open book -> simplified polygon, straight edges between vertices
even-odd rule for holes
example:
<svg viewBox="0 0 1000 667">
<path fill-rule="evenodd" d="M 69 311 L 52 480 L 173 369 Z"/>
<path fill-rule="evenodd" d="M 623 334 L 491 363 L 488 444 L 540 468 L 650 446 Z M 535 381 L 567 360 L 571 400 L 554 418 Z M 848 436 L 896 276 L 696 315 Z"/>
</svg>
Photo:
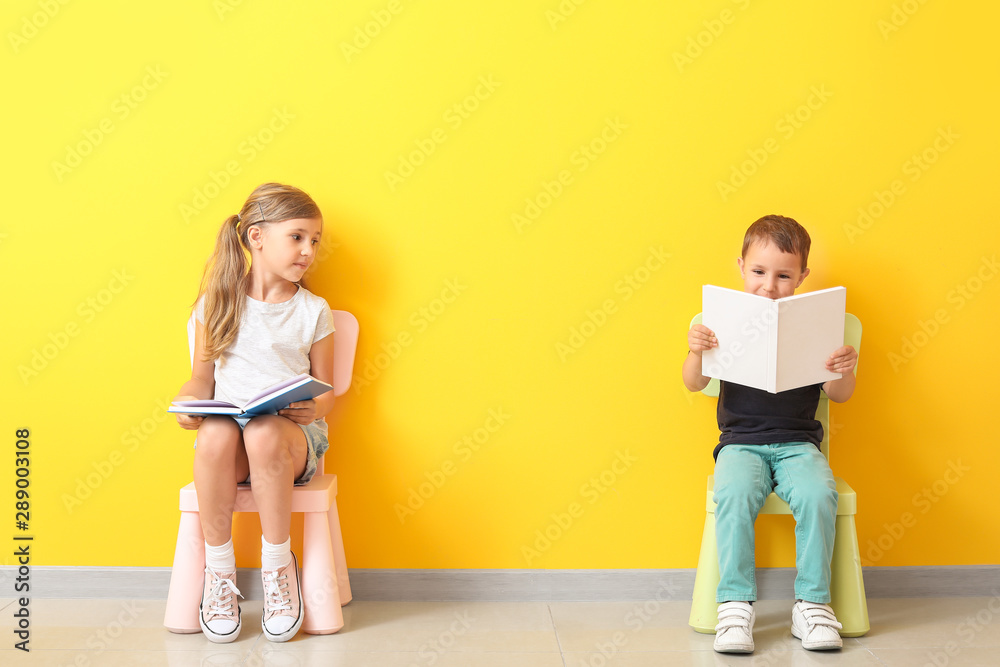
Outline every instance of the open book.
<svg viewBox="0 0 1000 667">
<path fill-rule="evenodd" d="M 838 287 L 773 300 L 762 296 L 704 284 L 702 324 L 715 333 L 719 346 L 702 354 L 702 375 L 775 393 L 841 378 L 843 374 L 826 371 L 825 363 L 832 353 L 844 344 L 846 288 Z"/>
<path fill-rule="evenodd" d="M 303 374 L 269 387 L 249 400 L 244 406 L 237 406 L 227 402 L 208 399 L 200 400 L 174 401 L 167 412 L 200 415 L 229 415 L 235 417 L 249 417 L 277 413 L 294 402 L 312 399 L 333 389 L 331 385 L 317 379 L 307 374 Z"/>
</svg>

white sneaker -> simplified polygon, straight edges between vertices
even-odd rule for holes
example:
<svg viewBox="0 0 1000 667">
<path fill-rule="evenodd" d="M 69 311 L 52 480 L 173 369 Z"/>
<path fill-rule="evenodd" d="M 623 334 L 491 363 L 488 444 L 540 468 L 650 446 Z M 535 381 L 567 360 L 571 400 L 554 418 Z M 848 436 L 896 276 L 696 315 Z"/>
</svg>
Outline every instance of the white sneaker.
<svg viewBox="0 0 1000 667">
<path fill-rule="evenodd" d="M 199 618 L 201 629 L 207 638 L 214 643 L 230 643 L 238 638 L 241 626 L 241 612 L 235 596 L 241 595 L 235 585 L 236 573 L 217 573 L 207 567 Z"/>
<path fill-rule="evenodd" d="M 718 623 L 713 647 L 716 652 L 725 653 L 751 653 L 755 650 L 752 634 L 755 618 L 755 611 L 752 605 L 747 602 L 736 601 L 721 603 L 718 608 Z"/>
<path fill-rule="evenodd" d="M 302 593 L 299 580 L 295 555 L 293 553 L 291 560 L 285 567 L 270 571 L 262 570 L 262 578 L 264 590 L 264 612 L 262 618 L 262 628 L 265 635 L 271 642 L 285 642 L 292 638 L 299 630 L 303 621 Z"/>
<path fill-rule="evenodd" d="M 802 601 L 797 601 L 793 607 L 791 632 L 793 636 L 802 640 L 803 648 L 810 650 L 829 650 L 842 648 L 843 643 L 838 631 L 843 626 L 837 620 L 831 607 L 825 604 Z"/>
</svg>

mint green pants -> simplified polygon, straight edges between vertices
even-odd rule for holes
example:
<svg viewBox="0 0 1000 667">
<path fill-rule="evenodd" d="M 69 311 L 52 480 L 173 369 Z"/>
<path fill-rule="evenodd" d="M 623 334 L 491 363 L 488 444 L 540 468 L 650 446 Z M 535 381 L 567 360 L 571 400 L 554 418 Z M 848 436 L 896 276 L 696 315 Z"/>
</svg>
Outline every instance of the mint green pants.
<svg viewBox="0 0 1000 667">
<path fill-rule="evenodd" d="M 765 445 L 728 445 L 721 450 L 716 461 L 714 486 L 715 520 L 720 573 L 717 602 L 757 600 L 755 575 L 754 526 L 757 516 L 767 497 L 772 491 L 789 504 L 795 523 L 797 573 L 794 585 L 795 598 L 818 603 L 830 603 L 830 577 L 838 497 L 831 469 L 827 460 L 815 445 L 803 441 Z"/>
</svg>

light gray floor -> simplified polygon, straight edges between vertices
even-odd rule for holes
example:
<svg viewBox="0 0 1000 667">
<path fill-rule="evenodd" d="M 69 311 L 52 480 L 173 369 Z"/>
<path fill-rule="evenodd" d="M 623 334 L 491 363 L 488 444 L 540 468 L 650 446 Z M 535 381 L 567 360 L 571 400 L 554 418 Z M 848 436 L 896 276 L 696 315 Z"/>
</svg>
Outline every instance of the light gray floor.
<svg viewBox="0 0 1000 667">
<path fill-rule="evenodd" d="M 390 667 L 570 667 L 650 667 L 654 665 L 736 665 L 757 667 L 795 665 L 839 665 L 936 666 L 1000 665 L 1000 596 L 984 597 L 869 599 L 872 630 L 866 637 L 845 640 L 842 652 L 806 652 L 789 631 L 791 602 L 770 600 L 757 602 L 756 651 L 752 656 L 724 656 L 712 652 L 712 636 L 697 634 L 686 625 L 689 606 L 687 601 L 654 602 L 389 602 L 355 601 L 343 609 L 346 625 L 337 635 L 315 636 L 300 634 L 287 644 L 272 644 L 262 637 L 259 624 L 261 601 L 242 602 L 244 624 L 240 640 L 228 645 L 213 645 L 200 635 L 174 635 L 162 628 L 164 600 L 32 600 L 30 655 L 14 649 L 14 600 L 0 600 L 1 635 L 0 664 L 62 667 L 163 665 L 216 667 L 234 665 Z"/>
</svg>

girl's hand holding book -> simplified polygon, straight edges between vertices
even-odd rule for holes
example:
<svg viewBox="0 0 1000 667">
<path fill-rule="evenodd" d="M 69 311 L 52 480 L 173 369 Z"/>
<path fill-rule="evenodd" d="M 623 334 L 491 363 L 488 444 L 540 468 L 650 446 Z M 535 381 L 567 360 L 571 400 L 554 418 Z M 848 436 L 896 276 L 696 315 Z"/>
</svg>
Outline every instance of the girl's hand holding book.
<svg viewBox="0 0 1000 667">
<path fill-rule="evenodd" d="M 183 428 L 187 430 L 197 430 L 205 419 L 204 415 L 194 415 L 177 413 L 176 417 L 178 424 Z M 179 396 L 174 399 L 175 401 L 190 400 L 197 400 L 197 397 L 193 396 Z"/>
<path fill-rule="evenodd" d="M 291 403 L 288 407 L 279 411 L 278 414 L 285 417 L 298 424 L 306 425 L 311 423 L 320 417 L 316 411 L 316 400 L 310 399 L 309 400 L 299 401 Z"/>
</svg>

